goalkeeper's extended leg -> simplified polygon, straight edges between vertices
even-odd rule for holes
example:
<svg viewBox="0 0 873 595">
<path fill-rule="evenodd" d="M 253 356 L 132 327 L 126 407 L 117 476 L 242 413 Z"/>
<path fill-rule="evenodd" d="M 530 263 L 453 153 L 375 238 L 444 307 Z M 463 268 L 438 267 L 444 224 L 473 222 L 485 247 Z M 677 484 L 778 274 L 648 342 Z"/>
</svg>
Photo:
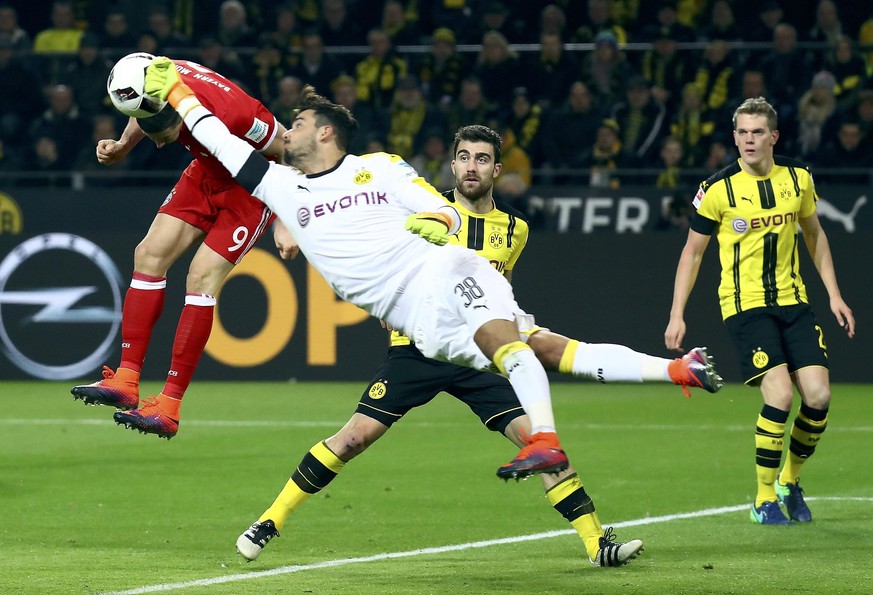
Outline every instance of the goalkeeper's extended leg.
<svg viewBox="0 0 873 595">
<path fill-rule="evenodd" d="M 527 342 L 534 350 L 546 369 L 601 382 L 669 382 L 683 387 L 683 393 L 687 393 L 687 387 L 698 387 L 713 393 L 718 391 L 724 384 L 722 378 L 717 374 L 712 357 L 707 354 L 706 348 L 694 348 L 680 358 L 670 359 L 657 357 L 637 352 L 623 345 L 586 343 L 535 327 L 527 337 Z"/>
</svg>

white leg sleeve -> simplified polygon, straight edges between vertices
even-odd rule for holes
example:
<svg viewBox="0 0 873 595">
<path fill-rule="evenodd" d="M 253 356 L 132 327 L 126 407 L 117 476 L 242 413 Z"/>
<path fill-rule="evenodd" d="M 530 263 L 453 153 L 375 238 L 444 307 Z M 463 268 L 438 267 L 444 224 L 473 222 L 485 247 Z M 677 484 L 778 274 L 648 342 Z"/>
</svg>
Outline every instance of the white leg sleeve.
<svg viewBox="0 0 873 595">
<path fill-rule="evenodd" d="M 503 365 L 509 380 L 522 406 L 530 419 L 533 434 L 540 432 L 555 432 L 555 423 L 552 408 L 548 378 L 544 369 L 533 351 L 529 349 L 524 349 L 508 354 L 503 361 Z"/>
<path fill-rule="evenodd" d="M 599 344 L 579 343 L 574 358 L 572 372 L 574 376 L 586 378 L 603 382 L 631 382 L 640 383 L 644 381 L 657 381 L 664 382 L 669 381 L 667 366 L 671 360 L 651 356 L 634 351 L 626 346 L 611 344 Z"/>
</svg>

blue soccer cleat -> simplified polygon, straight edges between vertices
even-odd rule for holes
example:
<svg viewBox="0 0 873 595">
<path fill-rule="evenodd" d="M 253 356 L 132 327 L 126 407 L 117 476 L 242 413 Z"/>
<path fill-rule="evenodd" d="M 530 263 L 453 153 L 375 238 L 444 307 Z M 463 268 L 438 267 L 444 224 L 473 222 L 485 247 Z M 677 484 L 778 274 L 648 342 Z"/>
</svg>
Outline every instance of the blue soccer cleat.
<svg viewBox="0 0 873 595">
<path fill-rule="evenodd" d="M 791 525 L 794 523 L 786 517 L 779 506 L 778 502 L 773 501 L 771 502 L 764 502 L 760 507 L 752 506 L 750 513 L 750 517 L 752 521 L 758 524 L 765 525 L 784 526 Z"/>
<path fill-rule="evenodd" d="M 799 481 L 796 483 L 781 484 L 777 479 L 776 484 L 776 491 L 779 501 L 785 505 L 788 515 L 792 520 L 803 523 L 811 522 L 812 519 L 811 512 L 805 502 L 803 495 L 803 490 L 799 485 Z"/>
</svg>

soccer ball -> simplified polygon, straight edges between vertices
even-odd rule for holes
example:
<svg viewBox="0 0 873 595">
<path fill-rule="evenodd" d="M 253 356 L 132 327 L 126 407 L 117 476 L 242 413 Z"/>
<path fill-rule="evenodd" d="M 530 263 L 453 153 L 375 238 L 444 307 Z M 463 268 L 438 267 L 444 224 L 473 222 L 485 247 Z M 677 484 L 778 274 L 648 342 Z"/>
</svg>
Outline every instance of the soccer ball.
<svg viewBox="0 0 873 595">
<path fill-rule="evenodd" d="M 142 52 L 136 52 L 123 57 L 116 63 L 111 71 L 107 80 L 107 91 L 114 106 L 124 115 L 136 118 L 147 118 L 159 112 L 167 103 L 145 94 L 144 89 L 145 71 L 155 56 Z"/>
</svg>

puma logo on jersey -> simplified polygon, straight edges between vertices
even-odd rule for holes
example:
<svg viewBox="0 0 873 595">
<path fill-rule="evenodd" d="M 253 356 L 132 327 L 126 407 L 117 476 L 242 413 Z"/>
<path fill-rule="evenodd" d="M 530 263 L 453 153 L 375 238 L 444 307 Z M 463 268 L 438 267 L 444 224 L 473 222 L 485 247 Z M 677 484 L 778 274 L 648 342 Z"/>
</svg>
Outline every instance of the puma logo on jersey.
<svg viewBox="0 0 873 595">
<path fill-rule="evenodd" d="M 753 202 L 751 198 L 749 198 L 745 197 L 741 197 L 741 200 L 746 201 L 748 201 L 751 205 Z"/>
</svg>

